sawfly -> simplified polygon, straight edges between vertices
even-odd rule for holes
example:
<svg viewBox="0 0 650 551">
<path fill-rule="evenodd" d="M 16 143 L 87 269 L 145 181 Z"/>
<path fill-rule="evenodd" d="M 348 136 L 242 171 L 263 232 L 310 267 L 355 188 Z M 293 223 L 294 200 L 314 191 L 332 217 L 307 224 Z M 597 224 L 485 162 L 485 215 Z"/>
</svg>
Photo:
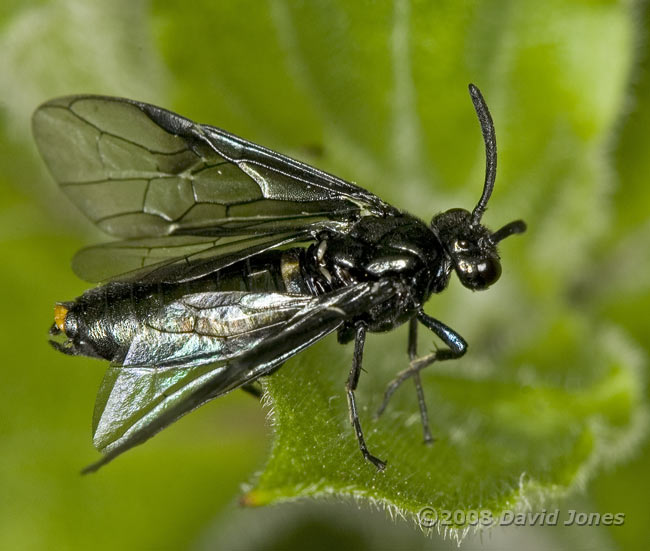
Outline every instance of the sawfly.
<svg viewBox="0 0 650 551">
<path fill-rule="evenodd" d="M 469 290 L 486 290 L 502 273 L 496 245 L 504 238 L 525 231 L 524 221 L 516 220 L 493 232 L 480 223 L 495 183 L 497 155 L 495 133 L 490 114 L 478 87 L 468 86 L 480 122 L 486 150 L 486 172 L 482 195 L 473 210 L 454 209 L 435 215 L 429 225 L 354 184 L 211 126 L 198 124 L 165 109 L 128 99 L 87 95 L 64 97 L 45 102 L 33 114 L 33 134 L 43 159 L 64 193 L 102 230 L 120 240 L 79 250 L 73 260 L 73 269 L 82 279 L 99 284 L 72 301 L 56 303 L 50 343 L 62 353 L 104 359 L 110 362 L 100 390 L 93 425 L 95 447 L 105 455 L 87 470 L 95 469 L 148 438 L 207 401 L 238 388 L 253 390 L 255 381 L 276 371 L 286 360 L 336 330 L 340 343 L 354 342 L 352 365 L 346 384 L 350 417 L 362 455 L 381 471 L 387 463 L 371 454 L 365 443 L 355 401 L 366 332 L 386 332 L 408 321 L 410 365 L 387 387 L 380 413 L 398 386 L 409 377 L 415 381 L 425 441 L 432 441 L 419 372 L 430 363 L 462 357 L 468 346 L 459 334 L 422 310 L 430 295 L 444 291 L 453 271 Z M 418 325 L 423 325 L 441 339 L 446 346 L 422 358 L 415 357 Z"/>
</svg>

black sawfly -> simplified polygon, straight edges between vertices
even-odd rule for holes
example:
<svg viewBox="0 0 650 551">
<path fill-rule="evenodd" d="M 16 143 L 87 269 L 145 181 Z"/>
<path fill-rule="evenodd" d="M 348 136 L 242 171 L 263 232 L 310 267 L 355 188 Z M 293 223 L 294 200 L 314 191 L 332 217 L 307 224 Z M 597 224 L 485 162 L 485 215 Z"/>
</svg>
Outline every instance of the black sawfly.
<svg viewBox="0 0 650 551">
<path fill-rule="evenodd" d="M 516 220 L 493 232 L 480 223 L 495 183 L 497 154 L 493 121 L 479 89 L 469 84 L 470 93 L 481 127 L 486 149 L 486 174 L 482 194 L 474 210 L 454 209 L 435 215 L 430 225 L 390 205 L 356 185 L 211 126 L 198 124 L 165 109 L 128 99 L 85 95 L 56 98 L 40 106 L 33 115 L 33 134 L 44 161 L 65 194 L 101 229 L 121 240 L 79 250 L 72 262 L 75 273 L 85 280 L 99 284 L 73 301 L 56 304 L 50 342 L 60 352 L 109 360 L 110 364 L 101 386 L 93 420 L 94 444 L 105 456 L 86 470 L 94 470 L 128 449 L 139 444 L 203 403 L 237 388 L 249 388 L 258 378 L 271 374 L 289 358 L 336 330 L 340 343 L 354 342 L 353 362 L 346 385 L 350 416 L 362 455 L 381 471 L 387 463 L 368 452 L 355 402 L 366 332 L 385 332 L 409 321 L 408 366 L 387 388 L 379 414 L 395 390 L 408 377 L 415 381 L 425 441 L 432 441 L 419 371 L 433 362 L 460 358 L 468 347 L 462 336 L 422 310 L 430 295 L 444 291 L 453 270 L 469 290 L 487 289 L 502 273 L 496 244 L 508 236 L 525 231 L 524 221 Z M 415 357 L 418 324 L 432 331 L 447 346 L 421 358 Z"/>
</svg>

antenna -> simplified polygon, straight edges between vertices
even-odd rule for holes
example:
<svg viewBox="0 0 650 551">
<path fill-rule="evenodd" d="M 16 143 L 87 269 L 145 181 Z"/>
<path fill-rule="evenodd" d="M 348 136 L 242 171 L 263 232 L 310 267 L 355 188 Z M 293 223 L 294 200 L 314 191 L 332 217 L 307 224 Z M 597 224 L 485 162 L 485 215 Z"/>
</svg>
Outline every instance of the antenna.
<svg viewBox="0 0 650 551">
<path fill-rule="evenodd" d="M 470 224 L 475 225 L 479 223 L 483 214 L 485 211 L 495 183 L 497 162 L 497 151 L 495 131 L 492 119 L 490 113 L 483 97 L 479 89 L 474 85 L 470 83 L 469 90 L 475 110 L 477 114 L 481 128 L 485 145 L 486 157 L 486 167 L 484 188 L 480 199 L 473 211 L 471 217 Z"/>
<path fill-rule="evenodd" d="M 525 222 L 522 220 L 518 220 L 509 223 L 504 226 L 495 232 L 491 236 L 493 243 L 497 243 L 509 236 L 515 234 L 519 234 L 524 232 L 527 228 Z"/>
</svg>

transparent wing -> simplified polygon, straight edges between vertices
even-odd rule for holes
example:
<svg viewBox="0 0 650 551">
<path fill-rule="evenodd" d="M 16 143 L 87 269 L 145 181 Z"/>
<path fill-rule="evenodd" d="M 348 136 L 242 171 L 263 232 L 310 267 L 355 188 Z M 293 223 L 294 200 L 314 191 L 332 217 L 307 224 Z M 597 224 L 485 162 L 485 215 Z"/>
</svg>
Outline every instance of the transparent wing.
<svg viewBox="0 0 650 551">
<path fill-rule="evenodd" d="M 93 424 L 95 445 L 105 457 L 86 470 L 94 470 L 130 448 L 143 442 L 182 416 L 209 400 L 267 374 L 289 358 L 338 328 L 342 323 L 395 296 L 400 292 L 399 284 L 387 281 L 376 283 L 362 283 L 319 297 L 297 296 L 269 293 L 202 293 L 188 296 L 168 306 L 166 314 L 151 323 L 150 328 L 136 337 L 122 365 L 109 368 L 98 394 Z"/>
<path fill-rule="evenodd" d="M 74 272 L 81 278 L 91 282 L 101 282 L 110 279 L 134 280 L 156 282 L 176 282 L 189 281 L 213 273 L 234 263 L 271 249 L 299 241 L 311 239 L 311 233 L 297 231 L 249 236 L 212 237 L 200 236 L 173 236 L 158 238 L 148 238 L 107 243 L 82 249 L 73 257 L 72 265 Z"/>
<path fill-rule="evenodd" d="M 372 194 L 346 181 L 210 126 L 200 125 L 164 109 L 127 99 L 97 96 L 71 96 L 51 100 L 38 108 L 33 117 L 33 133 L 40 152 L 52 174 L 69 198 L 96 224 L 107 233 L 124 238 L 153 237 L 175 234 L 187 234 L 218 236 L 297 230 L 325 220 L 348 221 L 365 214 L 382 215 L 396 210 Z"/>
</svg>

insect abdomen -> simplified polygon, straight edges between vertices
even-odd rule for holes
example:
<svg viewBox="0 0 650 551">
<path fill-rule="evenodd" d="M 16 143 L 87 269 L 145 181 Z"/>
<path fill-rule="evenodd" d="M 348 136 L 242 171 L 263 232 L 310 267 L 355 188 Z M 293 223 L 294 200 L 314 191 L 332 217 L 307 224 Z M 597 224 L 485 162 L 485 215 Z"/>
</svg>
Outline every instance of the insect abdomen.
<svg viewBox="0 0 650 551">
<path fill-rule="evenodd" d="M 156 325 L 161 322 L 173 325 L 178 331 L 182 331 L 188 320 L 170 318 L 165 312 L 167 305 L 188 296 L 203 293 L 237 292 L 252 293 L 285 293 L 299 295 L 311 295 L 302 275 L 302 263 L 303 249 L 294 248 L 284 251 L 270 251 L 242 261 L 203 277 L 181 283 L 116 281 L 105 284 L 88 291 L 74 302 L 56 306 L 56 332 L 63 332 L 69 340 L 63 344 L 54 344 L 58 349 L 70 354 L 103 358 L 113 362 L 122 363 L 135 337 L 145 331 L 148 325 Z"/>
</svg>

